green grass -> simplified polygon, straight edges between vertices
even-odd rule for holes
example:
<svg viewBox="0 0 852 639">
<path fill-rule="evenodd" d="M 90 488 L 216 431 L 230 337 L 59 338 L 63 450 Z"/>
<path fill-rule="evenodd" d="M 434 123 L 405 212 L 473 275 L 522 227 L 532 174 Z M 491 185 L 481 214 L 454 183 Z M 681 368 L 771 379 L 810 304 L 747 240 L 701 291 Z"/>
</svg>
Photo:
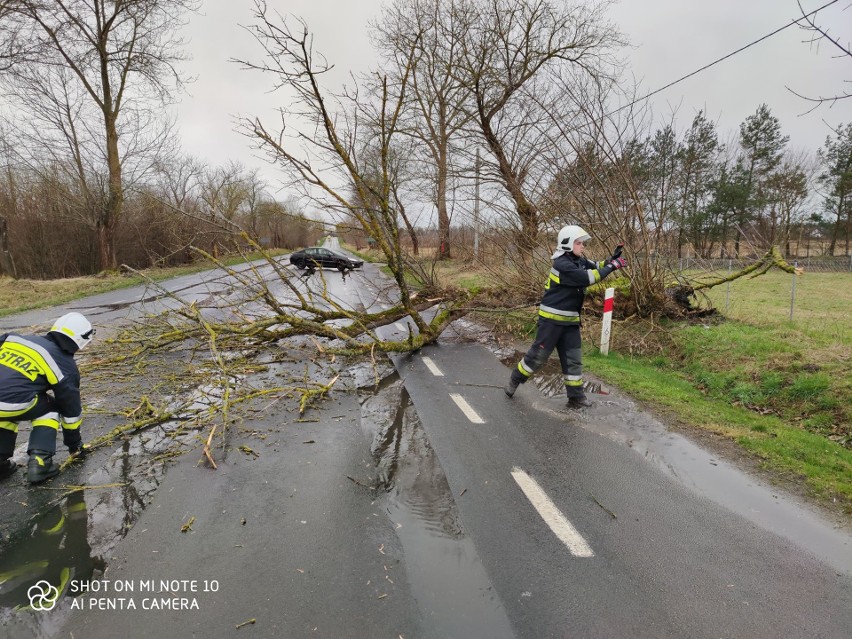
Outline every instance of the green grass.
<svg viewBox="0 0 852 639">
<path fill-rule="evenodd" d="M 660 407 L 676 420 L 728 436 L 762 460 L 767 468 L 797 477 L 822 500 L 836 499 L 852 514 L 852 344 L 850 340 L 852 297 L 852 273 L 806 274 L 797 279 L 793 321 L 789 320 L 792 275 L 772 273 L 752 280 L 740 279 L 731 284 L 727 317 L 698 324 L 680 324 L 668 326 L 669 344 L 663 354 L 625 358 L 616 353 L 607 358 L 591 352 L 585 360 L 590 370 L 644 402 Z M 722 312 L 725 308 L 726 292 L 724 284 L 708 292 L 709 301 Z M 616 325 L 622 339 L 629 339 L 630 323 Z"/>
<path fill-rule="evenodd" d="M 852 513 L 852 451 L 822 436 L 797 427 L 774 415 L 763 415 L 701 391 L 687 376 L 665 367 L 661 368 L 649 359 L 626 358 L 616 354 L 605 357 L 596 352 L 585 355 L 585 364 L 596 374 L 641 401 L 662 410 L 666 415 L 680 422 L 720 434 L 732 439 L 745 449 L 758 457 L 766 468 L 801 480 L 818 499 L 828 502 L 835 499 L 842 504 L 847 513 Z"/>
<path fill-rule="evenodd" d="M 133 274 L 105 273 L 92 276 L 51 280 L 16 280 L 6 277 L 0 277 L 0 317 L 16 314 L 21 312 L 63 304 L 83 297 L 125 288 L 144 283 L 144 278 Z M 205 262 L 186 266 L 148 269 L 143 271 L 145 275 L 156 281 L 199 272 L 215 268 L 212 264 Z M 260 258 L 260 254 L 250 254 L 245 257 L 236 255 L 224 258 L 223 262 L 229 266 Z M 286 251 L 274 250 L 271 255 L 282 254 Z"/>
</svg>

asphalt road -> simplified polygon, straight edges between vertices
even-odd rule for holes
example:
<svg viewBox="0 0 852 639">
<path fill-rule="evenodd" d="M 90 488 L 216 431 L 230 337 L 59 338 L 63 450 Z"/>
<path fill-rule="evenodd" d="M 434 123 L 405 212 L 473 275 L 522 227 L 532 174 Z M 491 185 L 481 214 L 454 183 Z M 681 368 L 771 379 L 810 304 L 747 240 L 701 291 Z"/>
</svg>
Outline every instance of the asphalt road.
<svg viewBox="0 0 852 639">
<path fill-rule="evenodd" d="M 563 408 L 564 399 L 546 399 L 528 383 L 510 401 L 499 388 L 510 371 L 496 364 L 490 352 L 480 346 L 452 344 L 425 348 L 420 354 L 397 358 L 397 364 L 449 481 L 463 521 L 506 608 L 518 637 L 849 637 L 852 620 L 852 545 L 850 537 L 789 502 L 772 520 L 780 527 L 787 512 L 797 521 L 786 521 L 786 537 L 758 525 L 755 521 L 702 495 L 700 486 L 688 486 L 626 444 L 601 435 L 597 422 L 607 405 L 577 413 Z M 716 480 L 735 485 L 738 478 L 744 493 L 754 490 L 754 479 L 721 468 Z M 541 505 L 541 495 L 529 497 L 517 479 L 529 476 L 549 501 L 550 507 Z M 621 415 L 623 431 L 646 418 L 629 410 Z M 566 534 L 558 520 L 551 528 L 554 507 L 574 531 Z M 800 517 L 808 520 L 810 539 L 797 534 Z"/>
<path fill-rule="evenodd" d="M 12 637 L 48 636 L 99 637 L 188 636 L 327 637 L 723 637 L 848 638 L 852 628 L 852 537 L 808 508 L 675 435 L 616 393 L 588 411 L 571 412 L 527 383 L 510 401 L 500 390 L 509 372 L 485 346 L 451 340 L 393 360 L 412 407 L 398 414 L 401 435 L 391 437 L 392 429 L 366 432 L 368 397 L 341 391 L 304 423 L 281 403 L 235 434 L 218 472 L 197 467 L 198 455 L 187 454 L 167 473 L 129 534 L 104 558 L 112 590 L 76 598 L 82 609 L 68 604 L 31 624 L 18 620 L 0 628 Z M 326 277 L 327 290 L 343 305 L 375 309 L 392 304 L 395 296 L 372 264 L 359 273 Z M 120 291 L 65 307 L 100 312 L 106 322 L 128 316 L 132 291 Z M 200 275 L 169 285 L 201 300 L 233 291 L 232 281 Z M 379 449 L 391 449 L 397 487 L 387 492 L 370 489 L 384 482 Z M 1 321 L 10 327 L 49 321 L 56 309 Z M 154 598 L 197 607 L 185 610 L 143 609 L 142 600 Z M 404 335 L 404 320 L 384 330 Z M 133 594 L 115 590 L 116 582 L 137 588 Z M 133 598 L 137 609 L 122 609 L 120 600 Z M 239 445 L 249 446 L 257 455 L 239 453 Z M 427 477 L 430 489 L 416 488 Z"/>
</svg>

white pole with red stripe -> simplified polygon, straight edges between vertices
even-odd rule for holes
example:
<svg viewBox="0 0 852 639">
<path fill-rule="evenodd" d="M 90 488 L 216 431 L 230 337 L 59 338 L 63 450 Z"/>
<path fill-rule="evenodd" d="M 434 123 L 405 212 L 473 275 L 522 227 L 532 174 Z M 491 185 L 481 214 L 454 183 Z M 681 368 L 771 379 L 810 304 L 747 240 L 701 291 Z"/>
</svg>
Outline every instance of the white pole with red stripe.
<svg viewBox="0 0 852 639">
<path fill-rule="evenodd" d="M 600 345 L 600 350 L 602 355 L 608 356 L 610 340 L 612 315 L 614 300 L 614 288 L 606 288 L 603 310 L 603 317 L 601 338 Z"/>
</svg>

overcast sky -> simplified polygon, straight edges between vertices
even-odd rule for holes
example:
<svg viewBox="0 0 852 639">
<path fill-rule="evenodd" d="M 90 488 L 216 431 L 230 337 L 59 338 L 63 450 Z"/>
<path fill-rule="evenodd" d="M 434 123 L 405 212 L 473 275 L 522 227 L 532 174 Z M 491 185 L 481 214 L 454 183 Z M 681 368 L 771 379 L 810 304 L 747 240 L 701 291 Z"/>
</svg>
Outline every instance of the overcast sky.
<svg viewBox="0 0 852 639">
<path fill-rule="evenodd" d="M 852 91 L 852 58 L 836 59 L 837 49 L 824 43 L 817 48 L 804 42 L 810 36 L 793 26 L 767 40 L 651 98 L 651 104 L 658 117 L 667 119 L 674 108 L 679 129 L 687 128 L 699 108 L 717 122 L 723 139 L 762 103 L 767 103 L 791 139 L 790 146 L 814 151 L 830 132 L 827 126 L 852 121 L 852 97 L 802 116 L 812 106 L 789 92 L 785 86 L 809 96 L 836 95 L 845 87 Z M 199 15 L 192 16 L 187 30 L 190 56 L 189 73 L 197 78 L 178 107 L 178 121 L 184 151 L 218 165 L 235 159 L 250 167 L 262 167 L 262 174 L 272 180 L 275 172 L 254 156 L 248 140 L 233 130 L 236 115 L 269 115 L 282 98 L 269 92 L 268 77 L 241 70 L 229 58 L 261 59 L 258 44 L 237 25 L 251 23 L 251 0 L 205 0 Z M 796 0 L 623 0 L 610 11 L 610 19 L 628 38 L 632 46 L 624 52 L 629 71 L 649 93 L 779 28 L 799 15 Z M 338 81 L 345 81 L 347 73 L 369 70 L 376 61 L 365 31 L 368 20 L 378 15 L 382 0 L 268 0 L 269 7 L 304 18 L 315 35 L 315 48 L 339 69 Z M 852 0 L 841 0 L 818 15 L 819 21 L 848 48 L 852 38 Z M 830 1 L 801 0 L 807 12 Z"/>
</svg>

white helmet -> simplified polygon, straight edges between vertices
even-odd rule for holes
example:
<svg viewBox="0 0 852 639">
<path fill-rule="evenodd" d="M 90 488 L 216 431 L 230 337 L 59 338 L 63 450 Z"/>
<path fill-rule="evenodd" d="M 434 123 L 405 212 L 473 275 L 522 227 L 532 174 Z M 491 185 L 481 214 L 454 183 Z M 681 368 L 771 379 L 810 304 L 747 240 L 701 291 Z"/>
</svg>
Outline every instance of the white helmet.
<svg viewBox="0 0 852 639">
<path fill-rule="evenodd" d="M 557 247 L 556 252 L 552 255 L 551 259 L 555 259 L 565 252 L 571 252 L 575 241 L 579 240 L 583 241 L 587 241 L 592 238 L 584 229 L 576 225 L 565 226 L 559 231 L 557 239 Z"/>
<path fill-rule="evenodd" d="M 77 345 L 78 350 L 84 348 L 91 340 L 95 333 L 95 331 L 91 324 L 82 314 L 76 312 L 72 312 L 64 315 L 56 320 L 49 332 L 55 332 L 69 337 Z"/>
</svg>

